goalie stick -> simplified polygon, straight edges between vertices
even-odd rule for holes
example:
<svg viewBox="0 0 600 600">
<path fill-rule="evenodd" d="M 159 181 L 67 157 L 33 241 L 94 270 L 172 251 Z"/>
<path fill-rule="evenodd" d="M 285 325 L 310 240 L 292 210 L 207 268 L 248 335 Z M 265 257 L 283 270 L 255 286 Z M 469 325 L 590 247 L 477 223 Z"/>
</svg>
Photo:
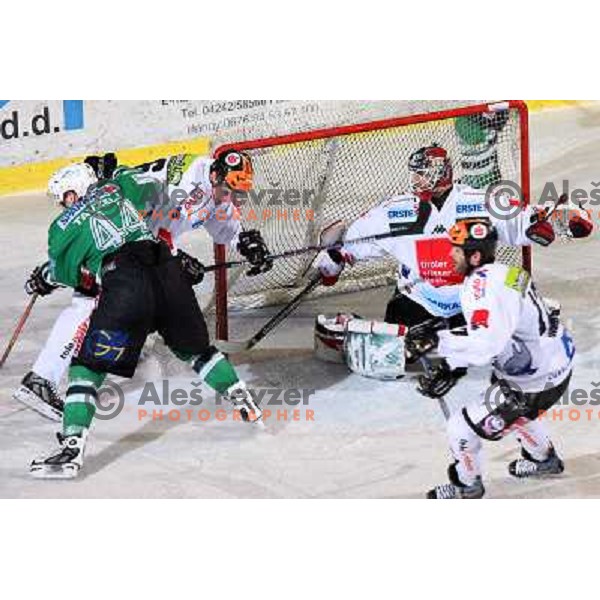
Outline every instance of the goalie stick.
<svg viewBox="0 0 600 600">
<path fill-rule="evenodd" d="M 0 368 L 2 368 L 22 331 L 29 316 L 38 297 L 38 294 L 33 294 L 21 317 L 13 334 L 0 360 Z"/>
<path fill-rule="evenodd" d="M 345 241 L 336 243 L 332 245 L 317 245 L 307 246 L 303 248 L 286 251 L 278 254 L 273 254 L 266 257 L 266 260 L 286 259 L 309 253 L 338 249 L 347 245 L 363 243 L 369 243 L 401 236 L 407 233 L 403 231 L 395 231 Z M 236 261 L 230 261 L 207 266 L 204 269 L 205 272 L 212 272 L 221 269 L 227 269 L 236 267 L 250 265 L 249 261 L 245 260 L 240 260 Z"/>
</svg>

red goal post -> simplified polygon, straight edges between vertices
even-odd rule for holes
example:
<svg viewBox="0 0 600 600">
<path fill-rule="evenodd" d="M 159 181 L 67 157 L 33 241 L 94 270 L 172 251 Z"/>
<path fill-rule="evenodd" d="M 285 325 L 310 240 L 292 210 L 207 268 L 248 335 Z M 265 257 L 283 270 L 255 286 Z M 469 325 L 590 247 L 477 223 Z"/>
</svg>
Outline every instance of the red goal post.
<svg viewBox="0 0 600 600">
<path fill-rule="evenodd" d="M 524 101 L 503 101 L 408 115 L 368 122 L 304 131 L 297 133 L 229 143 L 220 146 L 213 152 L 214 156 L 227 149 L 243 150 L 252 156 L 255 170 L 255 188 L 259 190 L 271 186 L 297 190 L 309 190 L 315 223 L 277 222 L 250 224 L 262 231 L 271 251 L 278 252 L 315 243 L 320 229 L 338 220 L 356 218 L 387 196 L 407 190 L 408 179 L 402 167 L 413 150 L 436 141 L 448 150 L 455 168 L 455 177 L 468 176 L 467 165 L 473 165 L 473 174 L 486 168 L 494 155 L 503 179 L 520 185 L 523 204 L 530 202 L 530 169 L 528 108 Z M 308 263 L 300 257 L 297 261 L 279 260 L 272 272 L 253 278 L 246 278 L 243 271 L 218 270 L 215 274 L 215 302 L 217 339 L 228 339 L 228 309 L 231 303 L 239 309 L 284 302 L 297 290 Z M 347 269 L 345 286 L 333 291 L 351 291 L 389 283 L 390 263 L 379 268 Z M 482 115 L 505 113 L 508 121 L 498 133 L 492 146 L 476 126 Z M 521 263 L 531 271 L 531 253 L 529 248 L 515 249 L 501 249 L 504 262 Z M 214 251 L 216 263 L 230 259 L 228 248 L 216 245 Z"/>
</svg>

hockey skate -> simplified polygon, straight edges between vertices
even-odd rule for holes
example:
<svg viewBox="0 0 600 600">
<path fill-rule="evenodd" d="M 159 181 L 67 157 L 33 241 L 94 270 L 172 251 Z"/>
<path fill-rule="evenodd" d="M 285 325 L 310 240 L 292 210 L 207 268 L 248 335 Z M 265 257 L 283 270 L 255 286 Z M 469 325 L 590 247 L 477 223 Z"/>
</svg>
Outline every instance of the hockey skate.
<svg viewBox="0 0 600 600">
<path fill-rule="evenodd" d="M 34 478 L 49 479 L 73 479 L 77 476 L 82 466 L 84 452 L 87 435 L 87 430 L 80 435 L 76 435 L 64 436 L 58 432 L 57 436 L 60 444 L 60 449 L 46 458 L 33 460 L 30 467 L 30 473 Z"/>
<path fill-rule="evenodd" d="M 564 470 L 564 464 L 557 454 L 553 447 L 551 447 L 549 457 L 543 461 L 537 461 L 524 449 L 522 449 L 522 458 L 514 461 L 510 463 L 508 468 L 511 475 L 517 478 L 538 478 L 561 474 Z"/>
<path fill-rule="evenodd" d="M 41 415 L 53 421 L 61 421 L 64 408 L 64 403 L 57 391 L 54 384 L 33 372 L 29 372 L 24 377 L 19 387 L 13 394 L 14 399 L 32 409 Z"/>
<path fill-rule="evenodd" d="M 456 471 L 454 463 L 448 469 L 448 473 L 451 483 L 439 485 L 434 488 L 427 493 L 427 499 L 481 499 L 485 493 L 485 489 L 479 476 L 471 485 L 466 485 L 461 482 Z"/>
<path fill-rule="evenodd" d="M 262 419 L 262 411 L 255 402 L 247 388 L 242 382 L 238 382 L 228 390 L 225 396 L 227 400 L 233 404 L 236 410 L 238 410 L 243 421 L 252 423 L 260 426 L 264 426 Z"/>
</svg>

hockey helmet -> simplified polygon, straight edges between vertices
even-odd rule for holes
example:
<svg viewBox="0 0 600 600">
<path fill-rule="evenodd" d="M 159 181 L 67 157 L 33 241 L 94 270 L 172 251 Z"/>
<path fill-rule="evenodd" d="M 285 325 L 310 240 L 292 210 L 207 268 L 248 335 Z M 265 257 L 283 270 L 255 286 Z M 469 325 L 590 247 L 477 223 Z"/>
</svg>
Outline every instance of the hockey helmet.
<svg viewBox="0 0 600 600">
<path fill-rule="evenodd" d="M 442 192 L 450 188 L 453 182 L 453 171 L 451 162 L 446 150 L 437 144 L 432 144 L 431 146 L 423 147 L 414 152 L 409 158 L 408 165 L 410 177 L 410 185 L 413 192 L 419 197 L 424 200 L 430 200 L 434 193 L 438 192 Z"/>
<path fill-rule="evenodd" d="M 248 192 L 252 189 L 254 172 L 251 157 L 245 153 L 231 149 L 224 151 L 217 155 L 210 168 L 211 184 L 216 185 L 226 184 L 234 191 Z"/>
<path fill-rule="evenodd" d="M 76 163 L 63 168 L 54 173 L 49 180 L 47 194 L 58 205 L 62 205 L 66 192 L 73 191 L 79 198 L 84 197 L 90 187 L 98 182 L 97 177 L 93 169 L 89 164 L 81 163 Z"/>
</svg>

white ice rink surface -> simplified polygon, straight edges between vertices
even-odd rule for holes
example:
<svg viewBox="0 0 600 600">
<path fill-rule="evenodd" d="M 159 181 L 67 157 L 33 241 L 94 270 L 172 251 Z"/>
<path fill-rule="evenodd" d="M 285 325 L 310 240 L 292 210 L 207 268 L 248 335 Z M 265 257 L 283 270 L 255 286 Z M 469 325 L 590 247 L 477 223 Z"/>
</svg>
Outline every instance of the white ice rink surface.
<svg viewBox="0 0 600 600">
<path fill-rule="evenodd" d="M 443 417 L 435 401 L 417 395 L 412 382 L 378 383 L 348 374 L 344 368 L 314 361 L 311 351 L 314 313 L 348 308 L 372 317 L 381 316 L 390 290 L 380 290 L 307 304 L 258 350 L 237 359 L 241 375 L 252 388 L 292 387 L 316 390 L 307 408 L 314 411 L 314 421 L 268 420 L 264 431 L 231 420 L 203 422 L 185 417 L 179 422 L 139 420 L 137 401 L 144 379 L 162 380 L 158 361 L 151 357 L 139 370 L 135 380 L 124 385 L 128 393 L 124 410 L 116 419 L 94 423 L 83 472 L 78 480 L 65 482 L 31 480 L 26 470 L 31 459 L 54 447 L 55 425 L 15 403 L 10 394 L 30 367 L 53 322 L 70 297 L 66 290 L 39 301 L 15 350 L 0 373 L 0 497 L 151 498 L 280 498 L 420 498 L 434 484 L 444 482 L 448 456 Z M 596 259 L 600 245 L 597 232 L 592 239 L 534 252 L 535 276 L 544 295 L 559 299 L 574 334 L 578 350 L 573 386 L 589 392 L 599 379 L 600 269 Z M 568 420 L 568 407 L 563 407 L 563 420 L 549 424 L 559 453 L 565 458 L 566 471 L 563 477 L 544 482 L 519 482 L 508 477 L 506 466 L 518 453 L 513 439 L 486 445 L 486 486 L 490 498 L 600 497 L 600 406 L 579 406 L 579 421 Z M 591 190 L 591 181 L 600 181 L 600 107 L 559 110 L 532 115 L 533 167 L 534 192 L 541 192 L 544 180 L 559 182 L 568 176 L 572 186 Z M 27 301 L 22 286 L 27 273 L 45 257 L 46 231 L 54 213 L 43 195 L 39 194 L 0 199 L 1 286 L 0 291 L 0 342 L 3 348 Z M 457 386 L 448 398 L 452 408 L 476 398 L 486 384 L 484 371 Z M 264 321 L 253 316 L 236 319 L 233 338 L 252 333 Z M 197 378 L 180 371 L 170 381 L 171 389 L 190 386 Z M 207 396 L 202 408 L 215 411 L 214 402 Z M 593 410 L 591 420 L 585 410 Z"/>
</svg>

